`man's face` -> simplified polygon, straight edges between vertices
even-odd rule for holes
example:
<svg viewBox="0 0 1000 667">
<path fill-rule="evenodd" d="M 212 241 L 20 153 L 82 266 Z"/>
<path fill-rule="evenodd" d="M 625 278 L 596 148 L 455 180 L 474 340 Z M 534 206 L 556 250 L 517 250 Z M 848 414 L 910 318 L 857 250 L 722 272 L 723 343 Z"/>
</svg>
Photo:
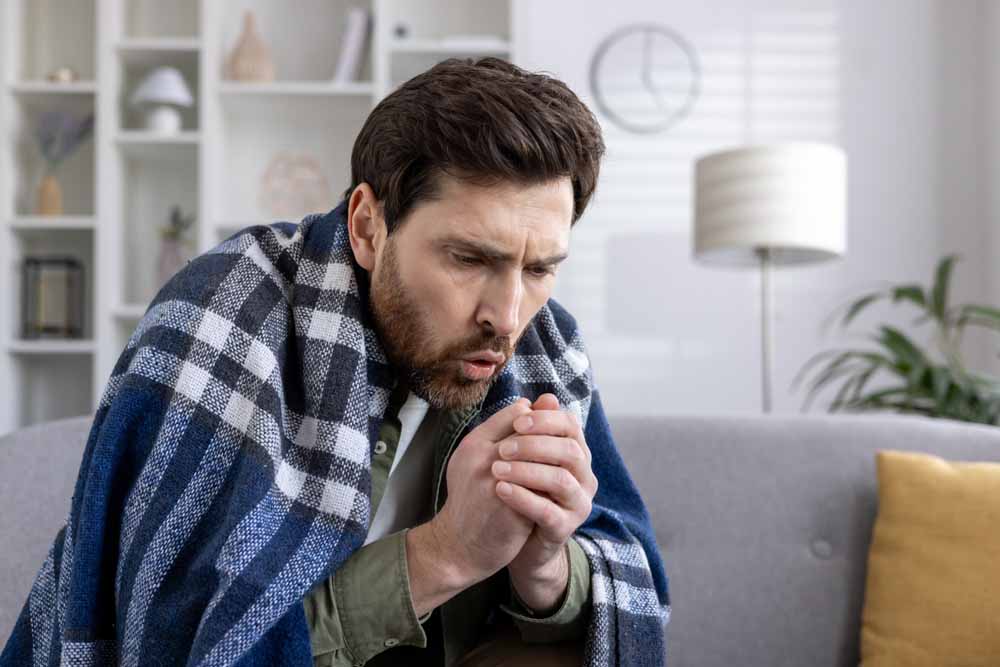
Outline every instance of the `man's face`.
<svg viewBox="0 0 1000 667">
<path fill-rule="evenodd" d="M 506 365 L 526 327 L 551 294 L 558 265 L 567 256 L 573 207 L 572 187 L 568 176 L 540 186 L 499 185 L 483 188 L 444 176 L 440 201 L 419 203 L 377 252 L 370 293 L 376 328 L 390 362 L 401 371 L 415 393 L 435 407 L 460 408 L 478 403 Z"/>
</svg>

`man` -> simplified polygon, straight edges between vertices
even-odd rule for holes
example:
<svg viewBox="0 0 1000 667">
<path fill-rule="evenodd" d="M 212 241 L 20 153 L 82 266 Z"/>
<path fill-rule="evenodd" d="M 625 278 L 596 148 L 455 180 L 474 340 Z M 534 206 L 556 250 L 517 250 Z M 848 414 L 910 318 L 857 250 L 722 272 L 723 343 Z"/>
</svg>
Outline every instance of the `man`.
<svg viewBox="0 0 1000 667">
<path fill-rule="evenodd" d="M 327 665 L 662 664 L 669 608 L 667 581 L 643 504 L 613 444 L 578 331 L 571 316 L 550 298 L 558 266 L 569 254 L 570 232 L 594 192 L 604 147 L 596 118 L 563 83 L 493 58 L 445 61 L 402 85 L 373 110 L 353 146 L 352 183 L 336 209 L 301 221 L 248 228 L 196 259 L 162 288 L 120 357 L 92 427 L 68 524 L 58 535 L 3 655 L 0 666 L 45 661 L 51 655 L 82 664 L 304 664 Z"/>
<path fill-rule="evenodd" d="M 393 646 L 427 646 L 427 638 L 419 623 L 406 620 L 427 615 L 452 597 L 507 567 L 518 605 L 525 603 L 541 620 L 503 608 L 524 623 L 534 623 L 532 638 L 581 639 L 590 575 L 583 549 L 568 539 L 589 514 L 597 485 L 580 425 L 571 413 L 559 411 L 555 396 L 546 393 L 533 407 L 519 402 L 496 415 L 465 437 L 448 462 L 447 503 L 433 519 L 403 533 L 395 533 L 355 553 L 333 579 L 349 577 L 365 584 L 326 582 L 306 601 L 319 666 L 369 661 L 389 637 Z M 372 275 L 370 297 L 375 324 L 392 365 L 405 374 L 412 397 L 404 407 L 423 404 L 422 416 L 430 410 L 461 411 L 479 405 L 493 381 L 514 358 L 514 344 L 549 296 L 558 264 L 568 255 L 570 221 L 573 216 L 573 191 L 569 176 L 530 187 L 503 183 L 485 188 L 442 174 L 437 197 L 414 208 L 390 234 L 372 188 L 364 181 L 352 191 L 346 220 L 355 259 Z M 434 444 L 447 446 L 443 425 L 456 419 L 434 415 L 422 419 L 432 425 L 417 449 L 410 441 L 404 466 L 419 465 L 412 454 L 431 460 Z M 397 503 L 421 510 L 437 474 L 417 481 Z M 382 527 L 379 519 L 393 510 L 372 500 L 381 534 L 405 528 L 414 518 Z M 330 618 L 344 605 L 367 612 L 355 618 Z M 390 422 L 379 442 L 399 440 L 400 424 Z M 472 637 L 452 637 L 450 649 L 460 652 Z M 539 424 L 520 429 L 517 418 L 534 414 Z M 400 650 L 389 650 L 383 664 L 398 664 Z M 500 473 L 497 453 L 511 464 L 508 473 Z M 392 594 L 399 581 L 409 581 L 401 597 Z M 386 471 L 373 462 L 373 481 Z M 583 642 L 576 642 L 576 661 L 579 665 Z M 389 493 L 398 482 L 395 474 L 389 477 Z M 393 446 L 393 462 L 403 455 Z M 521 455 L 504 453 L 518 446 Z M 566 596 L 571 580 L 578 585 Z M 571 562 L 578 570 L 571 579 Z"/>
</svg>

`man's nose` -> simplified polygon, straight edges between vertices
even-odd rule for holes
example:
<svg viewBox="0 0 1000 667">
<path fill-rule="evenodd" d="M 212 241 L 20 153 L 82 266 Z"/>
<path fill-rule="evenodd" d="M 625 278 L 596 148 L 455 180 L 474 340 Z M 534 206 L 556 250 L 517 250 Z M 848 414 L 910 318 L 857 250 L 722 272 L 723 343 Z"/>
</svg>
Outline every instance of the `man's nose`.
<svg viewBox="0 0 1000 667">
<path fill-rule="evenodd" d="M 520 304 L 523 296 L 523 283 L 519 272 L 506 272 L 501 276 L 497 276 L 491 283 L 481 305 L 478 320 L 479 325 L 490 327 L 496 336 L 512 336 L 518 329 Z"/>
</svg>

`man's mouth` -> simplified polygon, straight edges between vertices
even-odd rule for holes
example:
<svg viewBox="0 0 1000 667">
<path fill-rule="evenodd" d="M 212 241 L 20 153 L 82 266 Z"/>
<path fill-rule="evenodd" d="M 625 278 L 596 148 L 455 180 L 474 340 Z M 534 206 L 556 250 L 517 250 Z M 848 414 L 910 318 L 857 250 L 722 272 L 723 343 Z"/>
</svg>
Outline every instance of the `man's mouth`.
<svg viewBox="0 0 1000 667">
<path fill-rule="evenodd" d="M 462 366 L 462 371 L 469 380 L 484 380 L 492 375 L 498 365 L 488 361 L 484 361 L 480 359 L 460 359 Z"/>
<path fill-rule="evenodd" d="M 472 380 L 482 380 L 491 377 L 498 366 L 502 364 L 505 358 L 502 354 L 490 351 L 484 351 L 475 353 L 460 359 L 463 372 L 466 377 Z"/>
<path fill-rule="evenodd" d="M 480 351 L 467 355 L 461 359 L 463 360 L 487 364 L 498 365 L 502 364 L 506 357 L 501 353 L 487 350 L 485 351 Z"/>
</svg>

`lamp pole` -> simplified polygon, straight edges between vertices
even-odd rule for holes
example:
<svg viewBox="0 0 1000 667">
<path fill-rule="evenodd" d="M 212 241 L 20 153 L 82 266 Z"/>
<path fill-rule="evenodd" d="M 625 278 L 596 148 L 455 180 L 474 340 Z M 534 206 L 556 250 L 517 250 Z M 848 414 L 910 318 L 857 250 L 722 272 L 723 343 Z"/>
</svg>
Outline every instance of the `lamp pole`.
<svg viewBox="0 0 1000 667">
<path fill-rule="evenodd" d="M 760 258 L 761 272 L 761 306 L 762 328 L 761 345 L 762 371 L 761 375 L 763 411 L 766 415 L 771 412 L 771 381 L 773 357 L 772 317 L 773 297 L 772 269 L 773 265 L 770 247 L 758 247 L 754 249 Z"/>
</svg>

